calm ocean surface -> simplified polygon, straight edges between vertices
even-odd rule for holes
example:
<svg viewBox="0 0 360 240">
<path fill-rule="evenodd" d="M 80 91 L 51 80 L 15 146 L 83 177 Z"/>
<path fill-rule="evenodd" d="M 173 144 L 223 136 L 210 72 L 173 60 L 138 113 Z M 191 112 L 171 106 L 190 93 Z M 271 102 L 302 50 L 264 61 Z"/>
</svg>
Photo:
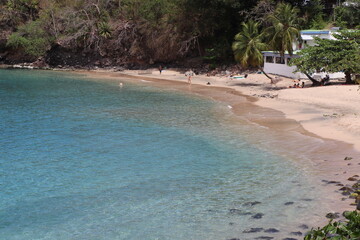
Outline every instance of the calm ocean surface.
<svg viewBox="0 0 360 240">
<path fill-rule="evenodd" d="M 311 215 L 320 212 L 318 202 L 312 199 L 318 198 L 320 193 L 308 179 L 307 173 L 294 162 L 284 158 L 249 142 L 261 127 L 231 122 L 232 113 L 224 104 L 172 90 L 159 89 L 145 84 L 138 85 L 127 83 L 120 88 L 117 81 L 90 80 L 83 76 L 52 72 L 40 71 L 0 70 L 0 239 L 180 239 L 254 239 L 259 236 L 273 236 L 276 240 L 289 235 L 290 231 L 303 231 L 296 227 L 304 224 Z M 242 233 L 251 227 L 276 228 L 281 233 Z"/>
</svg>

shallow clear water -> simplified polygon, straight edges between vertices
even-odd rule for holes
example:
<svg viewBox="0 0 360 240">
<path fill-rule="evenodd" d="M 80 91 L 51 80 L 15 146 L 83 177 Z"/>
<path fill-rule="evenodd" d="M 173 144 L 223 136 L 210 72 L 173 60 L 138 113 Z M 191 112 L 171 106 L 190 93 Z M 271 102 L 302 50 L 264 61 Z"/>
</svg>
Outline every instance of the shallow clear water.
<svg viewBox="0 0 360 240">
<path fill-rule="evenodd" d="M 233 124 L 228 120 L 232 114 L 226 106 L 216 102 L 174 91 L 127 83 L 121 88 L 117 82 L 90 80 L 80 76 L 54 72 L 1 70 L 0 77 L 0 239 L 227 239 L 232 238 L 253 239 L 257 236 L 287 236 L 290 230 L 303 223 L 316 212 L 318 202 L 309 200 L 317 197 L 317 191 L 306 178 L 306 174 L 295 163 L 249 143 L 247 139 L 258 131 L 255 126 Z M 242 232 L 252 227 L 277 228 L 281 232 L 274 235 L 263 232 L 248 234 Z M 257 213 L 265 214 L 260 219 L 252 218 Z M 249 202 L 261 202 L 252 206 Z M 287 201 L 295 204 L 285 205 Z"/>
</svg>

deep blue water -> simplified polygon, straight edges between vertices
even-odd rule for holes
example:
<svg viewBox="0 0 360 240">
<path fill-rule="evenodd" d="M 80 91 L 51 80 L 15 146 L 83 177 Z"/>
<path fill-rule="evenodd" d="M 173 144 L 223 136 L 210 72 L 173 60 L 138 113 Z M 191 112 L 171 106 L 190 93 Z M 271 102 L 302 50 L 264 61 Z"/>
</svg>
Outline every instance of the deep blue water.
<svg viewBox="0 0 360 240">
<path fill-rule="evenodd" d="M 149 86 L 127 83 L 120 88 L 117 81 L 90 80 L 83 76 L 52 72 L 38 71 L 0 70 L 0 239 L 211 239 L 227 239 L 231 238 L 252 239 L 258 235 L 242 233 L 250 227 L 278 228 L 285 235 L 288 228 L 302 224 L 316 207 L 316 202 L 302 199 L 316 197 L 316 192 L 306 178 L 306 174 L 294 163 L 250 143 L 246 139 L 257 130 L 255 126 L 232 124 L 227 120 L 232 114 L 226 105 L 173 90 L 165 90 Z M 264 214 L 259 220 L 251 217 L 258 213 Z M 291 200 L 295 204 L 283 205 Z M 253 206 L 249 202 L 261 202 Z"/>
</svg>

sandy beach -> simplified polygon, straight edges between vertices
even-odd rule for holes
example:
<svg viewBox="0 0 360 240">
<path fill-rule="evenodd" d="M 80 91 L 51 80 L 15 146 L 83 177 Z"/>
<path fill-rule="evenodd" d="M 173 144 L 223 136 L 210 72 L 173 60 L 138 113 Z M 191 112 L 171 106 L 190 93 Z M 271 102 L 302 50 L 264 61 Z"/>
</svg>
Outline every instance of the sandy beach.
<svg viewBox="0 0 360 240">
<path fill-rule="evenodd" d="M 256 124 L 268 129 L 272 139 L 272 143 L 265 146 L 279 154 L 291 158 L 308 159 L 304 165 L 307 169 L 325 189 L 324 204 L 331 206 L 331 212 L 338 213 L 355 210 L 354 201 L 347 196 L 339 189 L 343 186 L 350 186 L 356 182 L 347 179 L 360 174 L 360 123 L 359 119 L 360 109 L 360 93 L 359 86 L 340 85 L 336 83 L 331 86 L 310 88 L 311 82 L 305 79 L 305 88 L 288 88 L 294 84 L 294 80 L 282 77 L 277 79 L 277 83 L 273 84 L 262 74 L 251 74 L 245 79 L 234 79 L 224 76 L 211 76 L 199 75 L 193 76 L 191 85 L 187 83 L 187 78 L 184 73 L 176 70 L 165 70 L 160 74 L 157 69 L 143 71 L 126 70 L 121 72 L 112 72 L 107 70 L 85 71 L 80 72 L 94 78 L 108 79 L 112 81 L 126 78 L 130 81 L 189 92 L 193 94 L 198 94 L 227 104 L 235 114 L 244 118 L 252 124 Z M 326 224 L 328 220 L 323 216 L 315 216 L 312 226 L 320 227 Z M 347 157 L 352 160 L 343 160 Z"/>
<path fill-rule="evenodd" d="M 292 119 L 298 122 L 308 131 L 322 138 L 332 139 L 345 142 L 353 145 L 354 149 L 360 151 L 360 87 L 356 85 L 341 85 L 334 81 L 335 85 L 319 87 L 309 87 L 312 83 L 308 80 L 302 80 L 305 84 L 306 88 L 288 88 L 293 85 L 295 80 L 283 77 L 279 77 L 276 84 L 270 84 L 270 80 L 262 74 L 251 74 L 245 79 L 234 79 L 224 76 L 213 76 L 197 75 L 192 77 L 192 84 L 210 87 L 221 87 L 230 88 L 250 97 L 256 97 L 252 100 L 256 105 L 281 111 L 288 119 Z M 181 72 L 174 70 L 164 70 L 160 75 L 158 70 L 137 71 L 129 70 L 121 72 L 126 75 L 139 78 L 154 78 L 182 82 L 187 83 L 187 77 Z M 104 73 L 101 69 L 98 73 Z"/>
</svg>

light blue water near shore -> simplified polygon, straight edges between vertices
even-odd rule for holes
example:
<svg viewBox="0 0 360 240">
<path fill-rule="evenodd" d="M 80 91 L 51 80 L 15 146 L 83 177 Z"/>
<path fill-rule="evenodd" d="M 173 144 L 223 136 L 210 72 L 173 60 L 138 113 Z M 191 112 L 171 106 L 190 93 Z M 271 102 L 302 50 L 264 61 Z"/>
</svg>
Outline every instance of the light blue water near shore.
<svg viewBox="0 0 360 240">
<path fill-rule="evenodd" d="M 317 197 L 317 191 L 306 179 L 306 175 L 293 161 L 289 161 L 249 143 L 246 138 L 256 131 L 255 126 L 233 125 L 225 121 L 232 113 L 220 103 L 185 94 L 144 85 L 125 84 L 121 89 L 116 82 L 105 82 L 85 79 L 72 74 L 35 71 L 0 70 L 0 239 L 207 239 L 252 239 L 267 233 L 247 234 L 242 232 L 252 227 L 275 228 L 280 230 L 280 236 L 289 234 L 290 229 L 304 223 L 309 215 L 317 213 L 317 202 L 308 200 Z M 251 217 L 259 213 L 263 214 L 262 218 L 256 219 Z M 253 201 L 261 202 L 252 206 Z M 285 205 L 286 201 L 295 203 Z"/>
</svg>

